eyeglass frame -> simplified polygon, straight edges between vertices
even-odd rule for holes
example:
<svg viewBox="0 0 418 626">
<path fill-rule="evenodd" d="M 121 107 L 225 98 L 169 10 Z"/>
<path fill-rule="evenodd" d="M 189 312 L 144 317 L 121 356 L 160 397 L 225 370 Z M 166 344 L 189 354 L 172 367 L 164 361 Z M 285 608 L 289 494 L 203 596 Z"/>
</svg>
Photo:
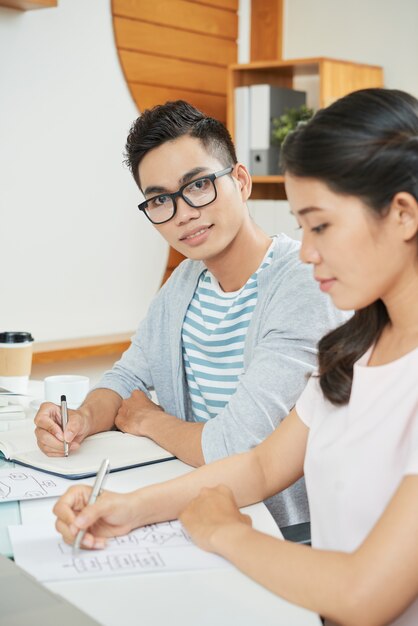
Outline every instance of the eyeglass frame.
<svg viewBox="0 0 418 626">
<path fill-rule="evenodd" d="M 182 185 L 175 193 L 162 192 L 142 202 L 138 205 L 138 209 L 143 212 L 149 221 L 153 224 L 159 225 L 170 221 L 175 215 L 177 211 L 177 205 L 176 198 L 180 197 L 190 206 L 197 209 L 205 207 L 214 202 L 217 198 L 217 189 L 215 184 L 215 180 L 225 175 L 229 174 L 234 170 L 234 165 L 217 172 L 208 174 L 192 180 Z M 205 180 L 207 179 L 211 180 L 215 193 L 214 198 L 205 204 L 196 206 L 188 199 L 183 194 L 183 192 L 188 186 L 201 180 Z M 146 212 L 149 203 L 161 196 L 169 196 L 173 204 L 173 213 L 169 218 L 160 222 L 154 222 Z"/>
</svg>

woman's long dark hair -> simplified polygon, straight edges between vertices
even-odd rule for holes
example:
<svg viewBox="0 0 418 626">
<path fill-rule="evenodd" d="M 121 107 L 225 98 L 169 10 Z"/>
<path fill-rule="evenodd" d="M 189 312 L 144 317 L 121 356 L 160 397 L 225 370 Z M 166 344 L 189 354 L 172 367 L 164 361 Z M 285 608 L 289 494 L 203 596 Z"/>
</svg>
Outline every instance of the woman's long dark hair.
<svg viewBox="0 0 418 626">
<path fill-rule="evenodd" d="M 355 196 L 362 200 L 377 218 L 385 216 L 395 194 L 402 191 L 411 193 L 418 201 L 418 100 L 406 93 L 397 90 L 375 89 L 366 89 L 349 94 L 316 114 L 312 120 L 289 135 L 282 149 L 281 161 L 284 171 L 299 177 L 311 177 L 324 182 L 333 192 Z M 354 364 L 379 337 L 389 318 L 385 305 L 379 300 L 354 313 L 350 320 L 321 339 L 318 345 L 320 385 L 325 397 L 335 405 L 345 405 L 350 398 Z"/>
</svg>

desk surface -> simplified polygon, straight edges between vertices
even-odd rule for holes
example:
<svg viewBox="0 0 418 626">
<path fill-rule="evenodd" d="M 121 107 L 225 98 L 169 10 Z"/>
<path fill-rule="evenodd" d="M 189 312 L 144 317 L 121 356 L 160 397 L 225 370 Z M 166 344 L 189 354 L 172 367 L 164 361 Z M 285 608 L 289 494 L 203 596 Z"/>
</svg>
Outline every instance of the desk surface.
<svg viewBox="0 0 418 626">
<path fill-rule="evenodd" d="M 215 570 L 148 574 L 113 577 L 112 578 L 54 582 L 47 585 L 51 590 L 61 595 L 105 626 L 136 626 L 140 623 L 149 626 L 230 626 L 235 623 L 241 626 L 253 626 L 258 623 L 268 626 L 322 626 L 317 615 L 288 603 L 255 583 L 235 569 L 236 568 Z M 105 488 L 120 492 L 126 492 L 139 487 L 170 479 L 191 471 L 191 467 L 176 460 L 109 474 Z M 40 523 L 51 520 L 54 498 L 20 502 L 20 517 L 23 524 Z M 247 508 L 255 528 L 278 537 L 280 533 L 271 515 L 262 503 Z M 0 506 L 0 520 L 9 524 L 19 523 L 18 507 L 9 507 L 3 502 Z M 83 481 L 91 484 L 94 478 Z"/>
<path fill-rule="evenodd" d="M 105 626 L 136 626 L 140 623 L 149 626 L 230 626 L 235 623 L 241 626 L 253 626 L 258 623 L 268 626 L 321 626 L 317 615 L 288 603 L 258 585 L 232 567 L 218 570 L 147 574 L 85 580 L 48 583 L 48 588 L 66 598 Z M 106 487 L 119 492 L 125 492 L 137 487 L 151 484 L 179 476 L 192 469 L 181 461 L 175 460 L 108 475 Z M 21 502 L 22 523 L 40 523 L 51 519 L 52 500 L 48 499 Z M 281 534 L 263 503 L 246 508 L 251 515 L 255 527 L 276 536 Z"/>
<path fill-rule="evenodd" d="M 145 626 L 254 626 L 258 624 L 265 626 L 320 626 L 321 622 L 315 614 L 290 604 L 272 594 L 237 571 L 227 570 L 186 572 L 170 574 L 153 574 L 145 576 L 129 576 L 98 581 L 91 580 L 80 583 L 68 582 L 47 584 L 51 590 L 61 595 L 105 626 L 137 626 L 141 623 Z"/>
</svg>

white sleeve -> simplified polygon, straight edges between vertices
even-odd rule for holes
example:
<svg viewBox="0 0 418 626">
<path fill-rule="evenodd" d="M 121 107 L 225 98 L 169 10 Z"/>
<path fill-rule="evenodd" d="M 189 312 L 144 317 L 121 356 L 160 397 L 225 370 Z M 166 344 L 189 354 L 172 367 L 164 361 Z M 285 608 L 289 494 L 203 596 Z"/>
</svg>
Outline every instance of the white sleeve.
<svg viewBox="0 0 418 626">
<path fill-rule="evenodd" d="M 418 474 L 418 401 L 411 419 L 410 442 L 409 452 L 406 464 L 406 468 L 403 474 Z"/>
<path fill-rule="evenodd" d="M 318 374 L 315 371 L 311 376 L 303 392 L 297 401 L 295 406 L 297 414 L 304 424 L 310 428 L 315 415 L 317 414 L 320 406 L 324 401 L 323 395 L 320 387 Z"/>
</svg>

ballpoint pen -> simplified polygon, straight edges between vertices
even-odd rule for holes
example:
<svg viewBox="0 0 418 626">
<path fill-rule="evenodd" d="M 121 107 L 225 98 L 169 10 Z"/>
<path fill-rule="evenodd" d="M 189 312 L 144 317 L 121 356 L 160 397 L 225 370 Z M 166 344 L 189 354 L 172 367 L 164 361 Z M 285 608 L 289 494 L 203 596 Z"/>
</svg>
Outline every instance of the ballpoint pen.
<svg viewBox="0 0 418 626">
<path fill-rule="evenodd" d="M 66 397 L 65 395 L 61 395 L 61 407 L 62 429 L 64 434 L 67 425 L 68 419 L 67 404 Z M 69 452 L 69 447 L 68 443 L 67 443 L 64 438 L 64 456 L 68 458 Z"/>
<path fill-rule="evenodd" d="M 97 498 L 100 494 L 102 489 L 104 479 L 109 470 L 109 459 L 104 459 L 96 476 L 96 478 L 88 501 L 88 505 L 94 504 Z M 73 546 L 73 550 L 78 550 L 84 537 L 86 530 L 78 530 Z"/>
</svg>

